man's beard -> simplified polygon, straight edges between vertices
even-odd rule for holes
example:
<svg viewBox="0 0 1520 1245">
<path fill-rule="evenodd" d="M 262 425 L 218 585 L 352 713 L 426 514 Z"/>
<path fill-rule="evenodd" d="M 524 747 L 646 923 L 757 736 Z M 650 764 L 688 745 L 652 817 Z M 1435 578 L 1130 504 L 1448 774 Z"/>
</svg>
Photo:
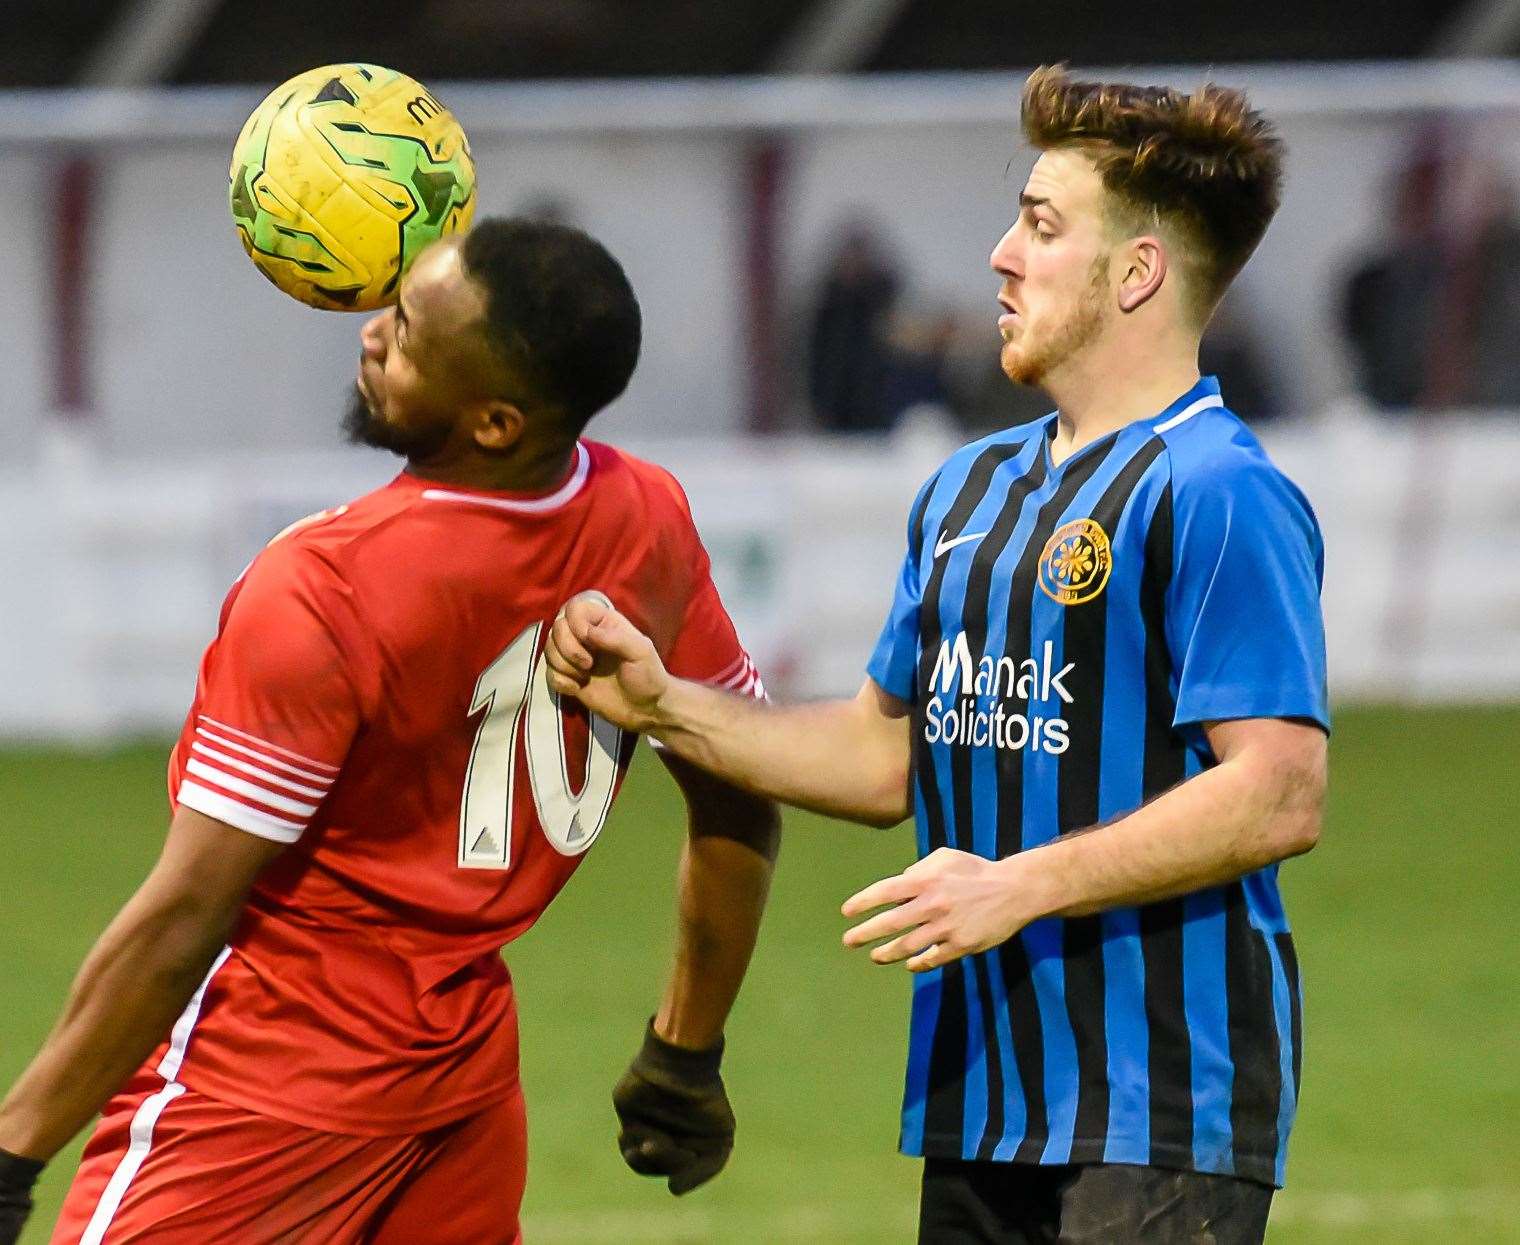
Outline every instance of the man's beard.
<svg viewBox="0 0 1520 1245">
<path fill-rule="evenodd" d="M 1032 326 L 1026 328 L 1022 345 L 1011 361 L 1005 356 L 999 357 L 1005 374 L 1014 383 L 1035 387 L 1040 386 L 1051 372 L 1087 346 L 1096 338 L 1102 327 L 1107 286 L 1108 257 L 1104 255 L 1095 260 L 1087 288 L 1066 317 L 1037 336 L 1040 331 Z"/>
<path fill-rule="evenodd" d="M 342 420 L 342 427 L 347 440 L 351 443 L 385 450 L 413 461 L 426 460 L 442 449 L 449 437 L 449 429 L 445 426 L 409 430 L 392 425 L 374 413 L 360 389 L 355 385 Z"/>
</svg>

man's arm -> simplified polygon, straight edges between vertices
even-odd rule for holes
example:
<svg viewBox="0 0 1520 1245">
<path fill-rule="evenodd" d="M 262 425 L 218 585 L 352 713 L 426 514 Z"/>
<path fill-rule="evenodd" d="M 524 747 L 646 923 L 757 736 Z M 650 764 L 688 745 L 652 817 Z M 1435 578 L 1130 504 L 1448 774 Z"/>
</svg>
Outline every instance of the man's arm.
<svg viewBox="0 0 1520 1245">
<path fill-rule="evenodd" d="M 779 843 L 779 816 L 773 803 L 739 791 L 667 752 L 660 755 L 682 789 L 689 811 L 688 837 L 680 865 L 677 948 L 673 973 L 641 1049 L 614 1090 L 613 1102 L 620 1121 L 619 1146 L 626 1163 L 639 1174 L 666 1177 L 671 1193 L 684 1194 L 710 1179 L 724 1166 L 733 1146 L 734 1119 L 720 1075 L 724 1026 L 753 951 Z"/>
<path fill-rule="evenodd" d="M 678 755 L 748 791 L 825 814 L 879 826 L 894 825 L 909 814 L 909 720 L 907 707 L 868 679 L 856 698 L 779 708 L 669 675 L 650 641 L 603 599 L 587 594 L 570 601 L 554 624 L 546 650 L 551 689 L 579 698 L 590 710 L 623 727 L 651 734 Z"/>
<path fill-rule="evenodd" d="M 923 971 L 1000 944 L 1030 922 L 1048 916 L 1077 916 L 1162 900 L 1226 882 L 1312 848 L 1319 838 L 1327 776 L 1327 738 L 1320 726 L 1295 720 L 1250 719 L 1211 724 L 1205 729 L 1219 763 L 1117 821 L 996 861 L 948 849 L 938 850 L 895 877 L 880 881 L 849 898 L 842 908 L 847 917 L 858 917 L 886 904 L 893 906 L 849 929 L 843 940 L 851 948 L 889 937 L 870 954 L 883 965 L 906 959 L 909 970 Z"/>
<path fill-rule="evenodd" d="M 677 946 L 672 974 L 654 1022 L 654 1031 L 666 1042 L 689 1049 L 709 1048 L 718 1041 L 750 960 L 765 905 L 780 840 L 780 814 L 773 803 L 738 790 L 663 750 L 661 758 L 682 790 L 688 809 L 688 835 L 679 867 Z"/>
<path fill-rule="evenodd" d="M 248 891 L 260 871 L 284 847 L 182 807 L 173 819 L 161 857 L 145 881 L 96 942 L 76 976 L 60 1020 L 0 1106 L 0 1149 L 31 1159 L 47 1161 L 86 1124 L 165 1036 L 196 990 L 237 921 Z"/>
</svg>

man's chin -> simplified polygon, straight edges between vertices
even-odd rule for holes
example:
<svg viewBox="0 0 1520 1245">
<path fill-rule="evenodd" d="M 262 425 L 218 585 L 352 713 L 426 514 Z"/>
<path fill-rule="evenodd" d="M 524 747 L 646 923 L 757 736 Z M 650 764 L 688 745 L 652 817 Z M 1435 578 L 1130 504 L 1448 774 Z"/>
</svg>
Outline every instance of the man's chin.
<svg viewBox="0 0 1520 1245">
<path fill-rule="evenodd" d="M 1038 386 L 1046 371 L 1039 359 L 1010 342 L 1005 344 L 1000 355 L 1000 366 L 1006 377 L 1012 382 L 1023 386 L 1034 387 Z"/>
<path fill-rule="evenodd" d="M 409 448 L 386 421 L 375 410 L 362 390 L 356 384 L 342 418 L 342 426 L 346 439 L 353 444 L 386 450 L 405 455 Z"/>
<path fill-rule="evenodd" d="M 375 410 L 366 396 L 356 385 L 342 421 L 343 430 L 350 443 L 381 449 L 414 461 L 426 461 L 444 449 L 450 436 L 450 428 L 441 424 L 411 428 L 395 425 Z"/>
<path fill-rule="evenodd" d="M 379 421 L 362 390 L 356 384 L 351 391 L 342 418 L 342 428 L 346 438 L 351 444 L 372 444 L 373 426 Z"/>
</svg>

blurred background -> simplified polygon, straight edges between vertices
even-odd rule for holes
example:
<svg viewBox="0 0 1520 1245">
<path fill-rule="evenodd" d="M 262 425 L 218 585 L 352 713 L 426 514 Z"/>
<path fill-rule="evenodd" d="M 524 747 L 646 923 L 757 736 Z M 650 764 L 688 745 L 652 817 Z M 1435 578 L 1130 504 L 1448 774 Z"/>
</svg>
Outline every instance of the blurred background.
<svg viewBox="0 0 1520 1245">
<path fill-rule="evenodd" d="M 0 55 L 0 445 L 0 1082 L 10 1079 L 49 1023 L 78 957 L 151 860 L 163 830 L 162 765 L 225 589 L 261 544 L 290 521 L 385 481 L 396 462 L 340 443 L 361 317 L 310 311 L 277 293 L 244 258 L 227 212 L 227 160 L 242 119 L 279 80 L 337 59 L 380 62 L 423 79 L 467 128 L 480 171 L 480 214 L 531 213 L 586 227 L 624 260 L 646 312 L 646 354 L 629 392 L 591 430 L 673 468 L 686 485 L 727 599 L 774 695 L 852 693 L 889 599 L 914 489 L 956 444 L 1048 409 L 1000 376 L 989 251 L 1008 224 L 1031 157 L 1017 134 L 1018 89 L 1033 64 L 1067 59 L 1080 71 L 1188 87 L 1210 78 L 1247 89 L 1288 142 L 1286 202 L 1206 339 L 1204 365 L 1317 507 L 1329 548 L 1325 600 L 1338 724 L 1331 823 L 1322 848 L 1284 873 L 1308 990 L 1304 1109 L 1273 1241 L 1520 1241 L 1520 978 L 1512 913 L 1520 871 L 1520 39 L 1520 0 L 1395 0 L 1011 4 L 950 0 L 343 0 L 246 6 L 222 0 L 6 0 Z M 679 805 L 654 766 L 638 768 L 610 832 L 542 926 L 507 954 L 519 979 L 534 1148 L 526 1221 L 532 1241 L 890 1241 L 910 1239 L 917 1167 L 893 1156 L 907 987 L 837 951 L 837 902 L 912 853 L 906 831 L 874 835 L 793 819 L 770 927 L 730 1036 L 742 1132 L 732 1171 L 683 1204 L 620 1171 L 604 1102 L 663 972 Z M 43 1192 L 56 1200 L 69 1173 L 60 1161 Z"/>
</svg>

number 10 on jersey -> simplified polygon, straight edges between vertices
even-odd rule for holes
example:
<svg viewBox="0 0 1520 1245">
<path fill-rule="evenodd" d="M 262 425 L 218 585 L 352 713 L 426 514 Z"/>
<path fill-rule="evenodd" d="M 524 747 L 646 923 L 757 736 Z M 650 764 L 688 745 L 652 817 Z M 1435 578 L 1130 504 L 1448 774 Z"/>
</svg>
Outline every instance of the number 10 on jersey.
<svg viewBox="0 0 1520 1245">
<path fill-rule="evenodd" d="M 577 792 L 572 789 L 558 697 L 548 689 L 538 645 L 544 624 L 536 623 L 524 629 L 480 675 L 471 700 L 470 716 L 483 712 L 469 760 L 461 806 L 458 864 L 461 868 L 510 869 L 515 789 L 519 781 L 526 778 L 544 836 L 561 855 L 577 855 L 586 851 L 599 834 L 609 812 L 616 783 L 623 731 L 592 714 L 584 777 Z M 527 775 L 518 774 L 516 741 L 523 731 Z"/>
</svg>

